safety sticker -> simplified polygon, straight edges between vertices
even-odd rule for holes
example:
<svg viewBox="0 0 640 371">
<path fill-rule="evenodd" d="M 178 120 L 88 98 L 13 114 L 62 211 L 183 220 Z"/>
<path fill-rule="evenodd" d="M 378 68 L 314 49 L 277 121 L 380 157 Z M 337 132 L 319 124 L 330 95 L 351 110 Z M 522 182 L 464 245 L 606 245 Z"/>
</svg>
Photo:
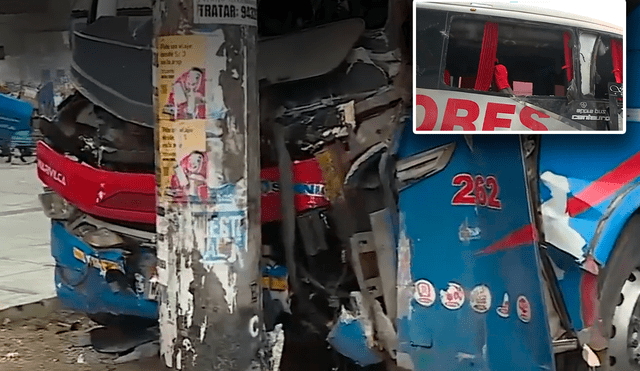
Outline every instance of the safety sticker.
<svg viewBox="0 0 640 371">
<path fill-rule="evenodd" d="M 522 322 L 526 323 L 530 322 L 531 318 L 531 309 L 530 304 L 528 300 L 525 296 L 519 296 L 517 300 L 517 313 L 519 318 Z"/>
<path fill-rule="evenodd" d="M 510 308 L 509 295 L 505 292 L 503 298 L 501 305 L 497 307 L 496 311 L 499 316 L 504 318 L 508 318 L 510 314 Z"/>
<path fill-rule="evenodd" d="M 488 287 L 484 285 L 478 285 L 471 291 L 469 300 L 471 306 L 473 310 L 479 313 L 486 313 L 490 309 L 491 305 L 491 295 L 490 291 Z"/>
<path fill-rule="evenodd" d="M 447 290 L 440 290 L 441 301 L 444 307 L 451 310 L 456 310 L 462 307 L 464 303 L 465 299 L 465 295 L 464 290 L 460 285 L 449 281 Z"/>
<path fill-rule="evenodd" d="M 418 304 L 423 305 L 421 306 L 429 307 L 435 303 L 436 299 L 436 294 L 435 289 L 432 283 L 426 280 L 418 280 L 415 284 L 414 298 Z"/>
</svg>

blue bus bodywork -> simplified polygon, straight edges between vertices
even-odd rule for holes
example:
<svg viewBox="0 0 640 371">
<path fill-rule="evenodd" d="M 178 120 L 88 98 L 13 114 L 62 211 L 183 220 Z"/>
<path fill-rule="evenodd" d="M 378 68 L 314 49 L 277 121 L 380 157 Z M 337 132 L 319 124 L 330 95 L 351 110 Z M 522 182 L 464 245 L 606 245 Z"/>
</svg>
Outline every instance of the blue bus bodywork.
<svg viewBox="0 0 640 371">
<path fill-rule="evenodd" d="M 0 94 L 0 147 L 5 152 L 11 148 L 28 147 L 35 147 L 31 135 L 32 131 L 31 122 L 33 107 L 29 103 L 4 94 Z"/>
<path fill-rule="evenodd" d="M 407 133 L 400 146 L 400 159 L 447 145 L 456 145 L 450 160 L 440 172 L 418 182 L 400 192 L 399 207 L 405 229 L 399 243 L 398 299 L 400 350 L 415 370 L 527 370 L 554 369 L 543 291 L 538 251 L 531 223 L 519 138 L 515 136 L 474 136 L 466 139 L 462 136 L 419 136 Z M 457 302 L 447 303 L 447 297 L 458 292 L 464 297 Z M 431 297 L 420 293 L 435 290 Z"/>
</svg>

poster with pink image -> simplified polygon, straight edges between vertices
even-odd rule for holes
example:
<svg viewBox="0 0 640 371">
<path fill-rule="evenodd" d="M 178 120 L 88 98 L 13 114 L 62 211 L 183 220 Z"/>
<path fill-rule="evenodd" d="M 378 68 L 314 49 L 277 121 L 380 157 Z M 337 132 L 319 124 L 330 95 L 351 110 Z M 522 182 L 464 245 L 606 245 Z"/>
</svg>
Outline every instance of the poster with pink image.
<svg viewBox="0 0 640 371">
<path fill-rule="evenodd" d="M 175 81 L 163 111 L 163 113 L 170 115 L 173 120 L 206 119 L 206 104 L 205 99 L 206 95 L 206 86 L 205 69 L 194 67 L 180 75 Z"/>
<path fill-rule="evenodd" d="M 174 173 L 171 178 L 170 186 L 174 201 L 181 202 L 185 202 L 189 200 L 206 201 L 208 198 L 207 177 L 207 165 L 208 159 L 207 154 L 199 151 L 194 151 L 181 159 L 174 169 Z"/>
</svg>

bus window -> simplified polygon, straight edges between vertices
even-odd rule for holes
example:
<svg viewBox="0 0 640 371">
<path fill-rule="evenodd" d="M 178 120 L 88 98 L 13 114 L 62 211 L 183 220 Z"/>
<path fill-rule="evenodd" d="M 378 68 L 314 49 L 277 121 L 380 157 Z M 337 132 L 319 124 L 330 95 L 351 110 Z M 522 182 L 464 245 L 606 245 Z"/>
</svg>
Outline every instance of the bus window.
<svg viewBox="0 0 640 371">
<path fill-rule="evenodd" d="M 602 99 L 608 98 L 608 84 L 611 82 L 615 82 L 618 80 L 615 76 L 614 59 L 612 53 L 612 47 L 615 47 L 617 40 L 603 35 L 600 39 L 598 50 L 595 57 L 596 72 L 595 91 L 595 98 Z M 621 71 L 621 65 L 616 67 Z M 620 76 L 620 83 L 622 82 L 621 75 Z M 621 64 L 621 60 L 616 62 Z M 621 40 L 617 41 L 621 44 Z"/>
<path fill-rule="evenodd" d="M 509 81 L 516 95 L 553 96 L 565 96 L 568 84 L 568 77 L 571 77 L 572 66 L 566 66 L 566 60 L 572 61 L 570 55 L 567 59 L 566 52 L 571 50 L 570 46 L 572 33 L 559 27 L 545 27 L 519 23 L 497 22 L 498 34 L 497 40 L 486 40 L 486 35 L 493 35 L 485 30 L 486 26 L 495 23 L 482 19 L 473 19 L 466 17 L 454 17 L 451 23 L 446 59 L 446 69 L 451 77 L 451 86 L 468 90 L 475 88 L 480 64 L 486 65 L 487 57 L 481 55 L 482 51 L 496 46 L 492 44 L 497 42 L 496 58 L 507 69 Z M 496 87 L 492 85 L 492 90 L 497 91 Z"/>
<path fill-rule="evenodd" d="M 417 8 L 416 11 L 416 72 L 415 70 L 417 87 L 427 87 L 439 86 L 438 80 L 439 76 L 445 35 L 444 31 L 446 23 L 446 13 L 442 12 L 435 12 L 428 9 Z M 444 77 L 442 81 L 444 84 Z"/>
</svg>

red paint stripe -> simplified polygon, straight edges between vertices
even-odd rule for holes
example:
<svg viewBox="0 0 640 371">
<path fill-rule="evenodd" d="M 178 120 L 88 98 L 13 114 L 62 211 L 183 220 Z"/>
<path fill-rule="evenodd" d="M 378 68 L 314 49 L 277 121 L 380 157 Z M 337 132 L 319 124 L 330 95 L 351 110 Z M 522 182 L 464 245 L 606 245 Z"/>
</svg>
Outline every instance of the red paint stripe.
<svg viewBox="0 0 640 371">
<path fill-rule="evenodd" d="M 529 224 L 517 230 L 506 236 L 502 239 L 492 244 L 479 252 L 478 254 L 489 254 L 518 247 L 524 245 L 531 244 L 537 240 L 537 233 L 535 229 L 531 224 Z"/>
<path fill-rule="evenodd" d="M 640 151 L 615 168 L 590 184 L 590 185 L 568 200 L 567 205 L 567 211 L 570 216 L 573 217 L 600 203 L 619 190 L 622 186 L 631 181 L 640 175 Z"/>
<path fill-rule="evenodd" d="M 583 271 L 579 288 L 580 288 L 580 298 L 582 313 L 583 327 L 586 328 L 594 325 L 599 317 L 599 310 L 598 303 L 599 305 L 597 282 L 598 284 L 598 277 L 589 272 Z"/>
<path fill-rule="evenodd" d="M 571 217 L 578 215 L 603 201 L 619 190 L 623 186 L 640 176 L 640 151 L 609 172 L 605 174 L 580 192 L 569 199 L 567 203 L 567 211 Z M 531 243 L 538 238 L 534 237 L 535 230 L 530 224 L 511 233 L 501 240 L 480 251 L 480 254 L 487 254 Z"/>
</svg>

